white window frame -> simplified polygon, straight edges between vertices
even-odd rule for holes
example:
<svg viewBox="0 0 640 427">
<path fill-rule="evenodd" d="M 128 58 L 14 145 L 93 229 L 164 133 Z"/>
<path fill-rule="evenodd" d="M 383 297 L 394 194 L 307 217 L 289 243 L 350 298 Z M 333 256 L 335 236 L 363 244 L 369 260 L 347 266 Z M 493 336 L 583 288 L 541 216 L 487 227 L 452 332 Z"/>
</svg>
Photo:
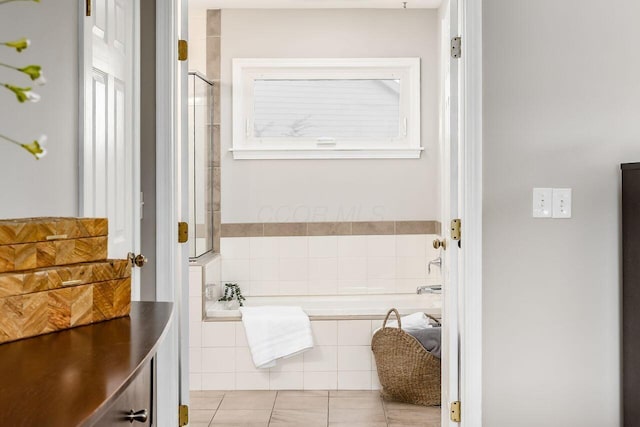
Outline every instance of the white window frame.
<svg viewBox="0 0 640 427">
<path fill-rule="evenodd" d="M 233 141 L 231 150 L 235 159 L 304 159 L 375 158 L 414 159 L 419 158 L 423 149 L 421 145 L 420 82 L 420 58 L 315 58 L 311 59 L 235 58 L 232 60 L 233 72 Z M 253 88 L 255 79 L 332 79 L 401 79 L 400 108 L 401 135 L 397 138 L 378 139 L 350 138 L 343 138 L 327 140 L 323 138 L 301 138 L 294 140 L 290 138 L 261 138 L 253 136 Z"/>
</svg>

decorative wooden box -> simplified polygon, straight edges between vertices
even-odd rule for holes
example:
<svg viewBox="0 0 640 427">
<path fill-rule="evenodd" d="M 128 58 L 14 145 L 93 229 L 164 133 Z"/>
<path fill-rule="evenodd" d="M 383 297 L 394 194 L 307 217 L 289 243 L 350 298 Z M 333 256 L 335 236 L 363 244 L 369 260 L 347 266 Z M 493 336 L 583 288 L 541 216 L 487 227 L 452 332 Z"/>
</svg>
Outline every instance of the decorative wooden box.
<svg viewBox="0 0 640 427">
<path fill-rule="evenodd" d="M 106 219 L 80 218 L 29 218 L 31 219 L 0 220 L 0 272 L 16 271 L 91 261 L 105 260 L 107 256 L 108 223 Z"/>
<path fill-rule="evenodd" d="M 107 238 L 108 224 L 106 219 L 80 218 L 32 218 L 34 219 L 0 220 L 0 343 L 12 341 L 128 315 L 130 310 L 131 267 L 129 260 L 107 260 Z"/>
</svg>

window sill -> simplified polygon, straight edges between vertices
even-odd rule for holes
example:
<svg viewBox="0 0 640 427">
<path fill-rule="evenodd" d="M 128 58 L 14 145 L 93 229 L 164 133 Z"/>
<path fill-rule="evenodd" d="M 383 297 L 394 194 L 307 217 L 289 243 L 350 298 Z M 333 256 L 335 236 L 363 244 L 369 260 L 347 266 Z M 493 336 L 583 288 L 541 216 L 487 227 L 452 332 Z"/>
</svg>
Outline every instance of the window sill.
<svg viewBox="0 0 640 427">
<path fill-rule="evenodd" d="M 339 148 L 334 147 L 330 148 L 301 148 L 297 149 L 285 148 L 233 148 L 228 150 L 233 153 L 234 160 L 276 159 L 419 159 L 424 148 L 420 147 L 416 148 Z"/>
</svg>

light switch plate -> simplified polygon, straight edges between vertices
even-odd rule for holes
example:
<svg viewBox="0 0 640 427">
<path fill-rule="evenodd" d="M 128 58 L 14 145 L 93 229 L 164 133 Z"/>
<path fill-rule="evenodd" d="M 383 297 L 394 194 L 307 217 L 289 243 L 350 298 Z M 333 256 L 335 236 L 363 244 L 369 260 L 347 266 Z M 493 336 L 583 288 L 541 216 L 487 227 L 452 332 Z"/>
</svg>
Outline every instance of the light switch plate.
<svg viewBox="0 0 640 427">
<path fill-rule="evenodd" d="M 553 188 L 533 188 L 533 218 L 552 218 L 553 198 Z"/>
<path fill-rule="evenodd" d="M 558 188 L 553 190 L 553 218 L 564 219 L 571 218 L 572 214 L 572 188 Z"/>
</svg>

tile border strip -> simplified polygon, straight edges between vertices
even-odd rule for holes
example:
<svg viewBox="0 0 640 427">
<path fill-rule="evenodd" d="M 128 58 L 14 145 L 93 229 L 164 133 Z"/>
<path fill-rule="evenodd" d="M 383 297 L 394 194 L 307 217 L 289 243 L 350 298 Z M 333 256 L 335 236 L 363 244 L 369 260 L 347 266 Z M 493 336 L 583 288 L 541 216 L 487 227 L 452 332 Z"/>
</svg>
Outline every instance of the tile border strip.
<svg viewBox="0 0 640 427">
<path fill-rule="evenodd" d="M 331 222 L 267 223 L 222 223 L 220 229 L 221 237 L 273 237 L 296 236 L 338 236 L 361 235 L 400 235 L 423 234 L 441 234 L 441 222 L 431 220 L 429 221 L 380 221 L 358 222 Z"/>
</svg>

